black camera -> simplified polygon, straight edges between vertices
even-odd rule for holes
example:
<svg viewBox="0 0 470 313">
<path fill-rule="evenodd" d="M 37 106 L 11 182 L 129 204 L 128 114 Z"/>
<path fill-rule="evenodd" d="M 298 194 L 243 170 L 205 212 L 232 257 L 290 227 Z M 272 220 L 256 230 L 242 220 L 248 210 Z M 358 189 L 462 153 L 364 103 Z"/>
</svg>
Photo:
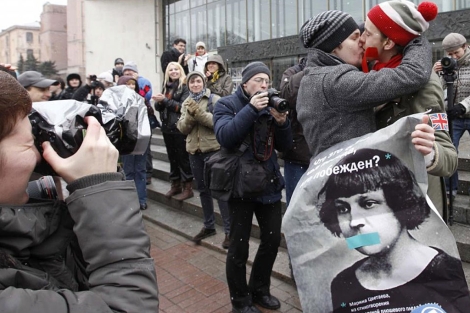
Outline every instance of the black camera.
<svg viewBox="0 0 470 313">
<path fill-rule="evenodd" d="M 441 62 L 442 68 L 442 72 L 443 70 L 444 74 L 453 74 L 456 69 L 457 71 L 458 67 L 457 61 L 455 58 L 447 57 L 443 57 L 440 62 Z"/>
<path fill-rule="evenodd" d="M 92 82 L 97 80 L 97 75 L 90 75 L 90 81 L 92 81 Z"/>
<path fill-rule="evenodd" d="M 283 113 L 288 111 L 289 110 L 289 106 L 288 101 L 284 99 L 279 97 L 279 91 L 273 88 L 271 88 L 267 90 L 269 99 L 268 106 L 275 108 L 279 113 Z M 265 92 L 263 91 L 259 91 L 254 94 L 255 95 Z"/>
</svg>

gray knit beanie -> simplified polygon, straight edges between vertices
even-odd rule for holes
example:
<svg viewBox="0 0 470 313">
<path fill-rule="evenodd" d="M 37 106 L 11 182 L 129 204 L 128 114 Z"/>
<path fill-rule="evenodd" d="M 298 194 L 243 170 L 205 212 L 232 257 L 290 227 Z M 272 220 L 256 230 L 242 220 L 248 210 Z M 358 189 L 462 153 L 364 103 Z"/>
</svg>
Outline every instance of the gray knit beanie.
<svg viewBox="0 0 470 313">
<path fill-rule="evenodd" d="M 242 71 L 242 79 L 241 83 L 243 84 L 245 83 L 255 75 L 260 73 L 264 73 L 271 77 L 271 73 L 269 69 L 264 63 L 259 61 L 254 61 L 256 62 L 252 62 L 245 66 L 245 67 Z"/>
<path fill-rule="evenodd" d="M 329 10 L 321 13 L 310 19 L 304 23 L 300 30 L 300 38 L 302 43 L 305 48 L 317 48 L 325 52 L 330 53 L 354 32 L 359 27 L 350 14 L 336 10 Z"/>
<path fill-rule="evenodd" d="M 206 86 L 206 77 L 201 72 L 197 71 L 193 71 L 189 73 L 188 74 L 186 77 L 186 82 L 188 85 L 190 81 L 193 76 L 198 76 L 202 78 L 204 89 Z"/>
<path fill-rule="evenodd" d="M 452 51 L 463 46 L 466 42 L 466 38 L 462 35 L 458 33 L 450 33 L 443 39 L 442 44 L 442 48 L 447 51 L 447 50 Z"/>
<path fill-rule="evenodd" d="M 138 71 L 136 63 L 132 61 L 128 61 L 130 62 L 127 62 L 124 66 L 122 70 L 123 72 L 127 70 L 131 70 L 135 72 L 136 73 L 138 73 Z"/>
</svg>

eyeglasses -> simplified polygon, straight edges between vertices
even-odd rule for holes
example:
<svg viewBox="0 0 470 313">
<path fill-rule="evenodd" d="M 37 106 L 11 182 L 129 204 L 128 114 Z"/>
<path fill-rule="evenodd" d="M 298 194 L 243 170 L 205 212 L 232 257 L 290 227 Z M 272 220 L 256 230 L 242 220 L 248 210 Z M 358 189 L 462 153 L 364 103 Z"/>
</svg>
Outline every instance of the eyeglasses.
<svg viewBox="0 0 470 313">
<path fill-rule="evenodd" d="M 253 81 L 257 83 L 261 83 L 264 82 L 268 85 L 271 85 L 272 82 L 268 79 L 260 78 L 262 77 L 256 77 L 258 78 L 254 78 Z"/>
</svg>

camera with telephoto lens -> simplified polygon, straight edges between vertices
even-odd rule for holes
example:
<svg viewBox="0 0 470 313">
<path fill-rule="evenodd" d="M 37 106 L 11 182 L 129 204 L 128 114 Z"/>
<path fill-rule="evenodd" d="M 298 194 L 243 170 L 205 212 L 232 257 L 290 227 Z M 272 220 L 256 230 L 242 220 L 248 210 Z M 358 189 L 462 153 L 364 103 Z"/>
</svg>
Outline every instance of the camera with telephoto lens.
<svg viewBox="0 0 470 313">
<path fill-rule="evenodd" d="M 450 75 L 454 73 L 454 71 L 458 69 L 457 61 L 455 58 L 447 57 L 443 57 L 440 62 L 441 62 L 442 68 L 443 73 L 446 74 Z"/>
<path fill-rule="evenodd" d="M 284 99 L 279 97 L 279 91 L 273 88 L 271 88 L 267 90 L 268 94 L 267 97 L 269 98 L 268 105 L 268 106 L 272 107 L 278 111 L 279 113 L 283 113 L 288 111 L 289 110 L 289 106 L 288 101 Z M 257 95 L 264 92 L 266 91 L 258 91 L 253 95 Z"/>
</svg>

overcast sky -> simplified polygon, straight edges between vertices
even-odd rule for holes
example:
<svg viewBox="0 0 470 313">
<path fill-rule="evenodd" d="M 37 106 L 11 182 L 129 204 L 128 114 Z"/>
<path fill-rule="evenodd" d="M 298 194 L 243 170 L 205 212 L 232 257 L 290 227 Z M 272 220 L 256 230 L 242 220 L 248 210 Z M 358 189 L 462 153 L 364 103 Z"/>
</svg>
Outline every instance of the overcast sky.
<svg viewBox="0 0 470 313">
<path fill-rule="evenodd" d="M 54 4 L 66 5 L 68 0 L 1 0 L 0 3 L 1 18 L 0 19 L 0 31 L 8 28 L 14 25 L 21 25 L 40 21 L 40 15 L 43 9 L 43 5 L 47 2 Z"/>
</svg>

